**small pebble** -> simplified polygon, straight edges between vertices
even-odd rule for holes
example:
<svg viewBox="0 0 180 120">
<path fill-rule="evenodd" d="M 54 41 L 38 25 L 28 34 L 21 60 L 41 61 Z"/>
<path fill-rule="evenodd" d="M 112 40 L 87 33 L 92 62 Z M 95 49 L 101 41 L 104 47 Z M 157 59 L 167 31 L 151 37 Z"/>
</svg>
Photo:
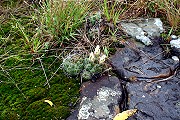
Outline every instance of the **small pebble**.
<svg viewBox="0 0 180 120">
<path fill-rule="evenodd" d="M 161 88 L 161 86 L 159 85 L 157 85 L 157 88 Z"/>
<path fill-rule="evenodd" d="M 171 35 L 171 39 L 174 40 L 176 40 L 178 37 L 175 35 Z"/>
<path fill-rule="evenodd" d="M 179 58 L 176 56 L 172 56 L 172 59 L 175 61 L 179 61 Z"/>
</svg>

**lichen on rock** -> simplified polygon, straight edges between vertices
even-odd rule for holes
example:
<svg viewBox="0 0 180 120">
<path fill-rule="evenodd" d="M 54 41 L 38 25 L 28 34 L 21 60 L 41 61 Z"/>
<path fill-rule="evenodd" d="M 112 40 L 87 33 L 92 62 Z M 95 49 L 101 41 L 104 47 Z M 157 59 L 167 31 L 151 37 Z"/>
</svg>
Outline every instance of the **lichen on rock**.
<svg viewBox="0 0 180 120">
<path fill-rule="evenodd" d="M 81 98 L 80 103 L 77 114 L 73 116 L 71 116 L 66 120 L 90 120 L 94 119 L 99 120 L 103 119 L 108 120 L 112 120 L 113 118 L 117 113 L 117 108 L 119 108 L 119 102 L 121 101 L 122 97 L 122 90 L 120 82 L 118 78 L 114 77 L 109 77 L 109 79 L 106 75 L 106 77 L 99 78 L 96 83 L 88 82 L 83 83 L 82 86 Z"/>
<path fill-rule="evenodd" d="M 152 38 L 160 36 L 160 32 L 161 33 L 164 31 L 162 21 L 158 18 L 152 18 L 150 19 L 134 19 L 129 21 L 131 22 L 127 21 L 124 21 L 120 22 L 120 24 L 125 32 L 134 38 L 135 38 L 143 43 L 148 46 L 153 44 L 153 42 L 151 40 Z"/>
</svg>

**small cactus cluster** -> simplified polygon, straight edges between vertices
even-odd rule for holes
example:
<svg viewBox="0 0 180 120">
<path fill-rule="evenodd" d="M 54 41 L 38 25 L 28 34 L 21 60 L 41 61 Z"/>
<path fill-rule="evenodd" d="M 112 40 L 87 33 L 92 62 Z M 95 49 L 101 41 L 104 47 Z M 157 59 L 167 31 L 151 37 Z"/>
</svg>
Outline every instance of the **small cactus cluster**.
<svg viewBox="0 0 180 120">
<path fill-rule="evenodd" d="M 100 47 L 101 46 L 97 45 L 93 53 L 92 51 L 90 54 L 83 58 L 84 57 L 69 57 L 63 60 L 62 67 L 65 73 L 66 73 L 71 76 L 77 76 L 81 75 L 82 78 L 88 80 L 90 80 L 94 74 L 97 74 L 102 72 L 103 70 L 104 63 L 107 57 L 105 54 L 101 53 L 100 48 Z"/>
</svg>

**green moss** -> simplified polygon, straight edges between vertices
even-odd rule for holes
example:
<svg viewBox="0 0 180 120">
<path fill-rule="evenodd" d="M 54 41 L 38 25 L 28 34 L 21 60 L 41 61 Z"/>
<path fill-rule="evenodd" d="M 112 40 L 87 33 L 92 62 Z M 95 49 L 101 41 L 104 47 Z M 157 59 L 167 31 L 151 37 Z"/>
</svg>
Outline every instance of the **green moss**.
<svg viewBox="0 0 180 120">
<path fill-rule="evenodd" d="M 44 86 L 44 83 L 46 83 L 46 80 L 43 72 L 42 69 L 35 70 L 17 69 L 13 69 L 9 71 L 7 71 L 9 75 L 6 74 L 6 72 L 0 71 L 0 77 L 3 82 L 0 85 L 0 99 L 0 119 L 4 120 L 13 119 L 21 119 L 25 120 L 34 119 L 42 119 L 46 120 L 53 119 L 59 119 L 66 118 L 70 113 L 71 106 L 70 105 L 75 103 L 78 98 L 79 94 L 79 83 L 77 80 L 73 79 L 67 78 L 61 70 L 60 69 L 57 73 L 49 83 L 50 83 L 50 88 L 47 87 L 49 86 Z M 47 69 L 54 59 L 50 58 L 46 58 L 42 60 L 47 74 L 48 78 L 56 71 L 59 66 L 59 61 L 52 66 L 51 68 Z M 6 61 L 6 66 L 12 66 L 20 64 L 24 66 L 25 62 L 20 62 L 17 64 L 13 63 L 14 59 L 11 59 Z M 51 107 L 50 105 L 44 102 L 45 99 L 50 100 L 55 104 Z M 35 61 L 35 63 L 34 67 L 40 67 L 39 63 Z"/>
<path fill-rule="evenodd" d="M 53 119 L 57 118 L 58 119 L 66 118 L 69 114 L 70 110 L 67 106 L 59 106 L 57 105 L 56 107 L 56 104 L 53 106 L 52 107 L 48 104 L 43 101 L 45 100 L 38 100 L 40 101 L 36 101 L 29 105 L 26 110 L 27 112 L 26 111 L 26 116 L 23 118 L 28 119 L 41 119 L 46 120 Z"/>
<path fill-rule="evenodd" d="M 43 97 L 45 97 L 46 93 L 46 89 L 45 88 L 37 87 L 36 88 L 32 88 L 29 90 L 27 90 L 25 94 L 27 98 L 28 99 L 32 101 L 38 100 L 39 99 Z"/>
<path fill-rule="evenodd" d="M 18 114 L 15 114 L 17 113 L 9 109 L 5 109 L 1 114 L 0 119 L 5 120 L 15 120 L 19 119 L 19 118 Z"/>
</svg>

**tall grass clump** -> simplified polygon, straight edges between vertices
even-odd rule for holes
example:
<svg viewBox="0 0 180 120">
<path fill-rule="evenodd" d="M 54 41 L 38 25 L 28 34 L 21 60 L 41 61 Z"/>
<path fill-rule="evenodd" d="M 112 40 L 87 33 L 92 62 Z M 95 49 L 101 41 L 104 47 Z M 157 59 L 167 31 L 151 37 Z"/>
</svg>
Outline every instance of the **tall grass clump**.
<svg viewBox="0 0 180 120">
<path fill-rule="evenodd" d="M 59 42 L 61 42 L 65 40 L 69 40 L 70 37 L 74 37 L 75 33 L 75 30 L 79 28 L 82 24 L 84 21 L 89 9 L 89 5 L 87 3 L 83 2 L 71 1 L 53 0 L 47 0 L 43 5 L 42 15 L 41 20 L 41 25 L 44 27 L 42 28 L 54 37 L 52 38 L 59 40 Z"/>
<path fill-rule="evenodd" d="M 121 8 L 122 3 L 117 1 L 113 1 L 115 2 L 108 0 L 104 0 L 102 7 L 102 10 L 104 15 L 108 22 L 111 22 L 115 25 L 117 22 L 121 14 L 124 12 L 125 8 Z"/>
</svg>

